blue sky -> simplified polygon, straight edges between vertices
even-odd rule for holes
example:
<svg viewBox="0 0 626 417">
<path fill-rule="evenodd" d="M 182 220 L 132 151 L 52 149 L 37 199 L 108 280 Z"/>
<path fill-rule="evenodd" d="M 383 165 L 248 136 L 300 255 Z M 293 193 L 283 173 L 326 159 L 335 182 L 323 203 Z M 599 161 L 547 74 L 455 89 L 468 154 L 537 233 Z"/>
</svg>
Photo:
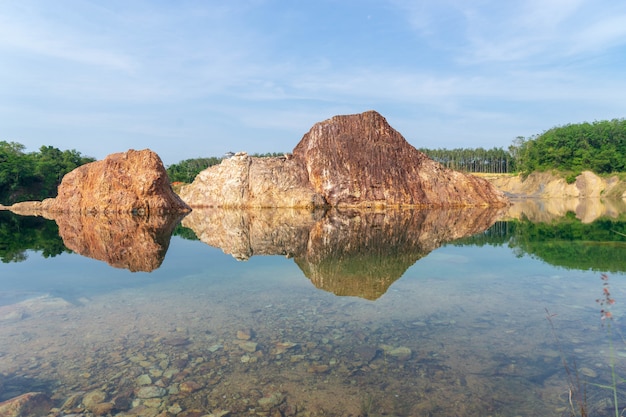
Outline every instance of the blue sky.
<svg viewBox="0 0 626 417">
<path fill-rule="evenodd" d="M 76 150 L 99 159 L 110 153 L 150 147 L 168 164 L 195 157 L 220 156 L 228 151 L 290 152 L 313 124 L 338 114 L 350 114 L 375 109 L 414 146 L 433 148 L 480 147 L 508 147 L 517 136 L 531 136 L 558 125 L 626 117 L 626 2 L 611 0 L 539 0 L 510 2 L 499 0 L 235 0 L 231 1 L 107 0 L 0 0 L 0 140 L 20 142 L 33 152 L 43 145 Z"/>
</svg>

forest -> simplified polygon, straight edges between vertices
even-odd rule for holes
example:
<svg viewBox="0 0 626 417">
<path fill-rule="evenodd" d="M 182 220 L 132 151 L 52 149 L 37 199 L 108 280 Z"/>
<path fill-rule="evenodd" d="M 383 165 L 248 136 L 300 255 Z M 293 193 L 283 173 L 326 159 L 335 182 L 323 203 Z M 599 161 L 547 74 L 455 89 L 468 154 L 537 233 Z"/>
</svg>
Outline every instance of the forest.
<svg viewBox="0 0 626 417">
<path fill-rule="evenodd" d="M 63 151 L 51 146 L 42 146 L 38 152 L 25 153 L 24 145 L 14 142 L 0 141 L 0 204 L 7 205 L 26 200 L 40 200 L 51 197 L 55 197 L 57 193 L 57 188 L 65 174 L 88 162 L 94 161 L 93 158 L 82 156 L 77 150 L 67 150 Z"/>
<path fill-rule="evenodd" d="M 571 173 L 575 176 L 584 170 L 589 170 L 598 174 L 602 174 L 626 171 L 626 119 L 615 119 L 608 121 L 598 121 L 591 123 L 570 124 L 552 128 L 539 135 L 528 138 L 517 136 L 507 150 L 496 148 L 486 150 L 482 148 L 446 149 L 419 149 L 430 157 L 445 166 L 456 170 L 473 173 L 525 173 L 554 170 Z"/>
</svg>

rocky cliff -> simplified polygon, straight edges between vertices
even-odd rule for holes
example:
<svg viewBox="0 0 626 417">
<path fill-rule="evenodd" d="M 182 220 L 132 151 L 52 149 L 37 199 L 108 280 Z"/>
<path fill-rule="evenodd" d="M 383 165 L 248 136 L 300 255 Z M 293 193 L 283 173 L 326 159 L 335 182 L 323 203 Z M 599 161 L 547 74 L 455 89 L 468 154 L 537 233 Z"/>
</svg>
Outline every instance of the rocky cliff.
<svg viewBox="0 0 626 417">
<path fill-rule="evenodd" d="M 172 190 L 167 173 L 158 155 L 148 149 L 140 151 L 130 150 L 126 152 L 111 154 L 103 160 L 90 163 L 82 166 L 65 175 L 58 189 L 58 196 L 54 199 L 44 201 L 43 208 L 52 212 L 111 213 L 157 214 L 183 212 L 187 212 L 191 210 Z"/>
<path fill-rule="evenodd" d="M 182 188 L 180 195 L 191 207 L 229 207 L 233 208 L 270 207 L 318 207 L 323 205 L 361 207 L 425 207 L 502 206 L 507 204 L 506 196 L 483 179 L 446 169 L 412 146 L 374 110 L 360 114 L 334 117 L 314 125 L 295 148 L 292 155 L 282 158 L 253 158 L 242 153 L 202 172 L 191 185 Z"/>
</svg>

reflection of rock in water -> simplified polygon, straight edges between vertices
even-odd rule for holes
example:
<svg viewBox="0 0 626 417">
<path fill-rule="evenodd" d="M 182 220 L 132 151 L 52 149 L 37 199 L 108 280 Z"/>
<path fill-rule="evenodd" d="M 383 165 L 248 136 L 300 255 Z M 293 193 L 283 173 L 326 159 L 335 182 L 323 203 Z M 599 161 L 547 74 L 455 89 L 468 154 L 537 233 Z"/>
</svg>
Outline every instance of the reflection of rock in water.
<svg viewBox="0 0 626 417">
<path fill-rule="evenodd" d="M 406 270 L 418 260 L 446 242 L 481 232 L 493 224 L 498 216 L 498 209 L 474 208 L 451 210 L 418 210 L 371 212 L 333 212 L 311 230 L 308 249 L 302 256 L 296 257 L 295 261 L 316 287 L 344 296 L 356 296 L 372 300 L 378 298 L 385 293 L 390 285 L 404 274 Z"/>
<path fill-rule="evenodd" d="M 246 260 L 254 255 L 283 255 L 291 257 L 306 250 L 309 231 L 317 221 L 323 217 L 325 211 L 315 211 L 292 209 L 263 209 L 251 210 L 206 208 L 204 209 L 195 209 L 182 221 L 182 225 L 192 229 L 201 241 L 211 246 L 220 248 L 225 252 L 240 260 Z"/>
<path fill-rule="evenodd" d="M 338 295 L 348 295 L 371 299 L 379 298 L 394 281 L 401 277 L 409 266 L 445 242 L 478 233 L 493 225 L 499 214 L 499 210 L 492 208 L 470 208 L 466 209 L 431 210 L 366 211 L 341 211 L 333 210 L 327 213 L 292 210 L 239 210 L 209 209 L 195 210 L 183 220 L 183 225 L 194 230 L 199 239 L 212 246 L 217 247 L 239 259 L 247 259 L 253 255 L 286 255 L 295 258 L 296 263 L 315 286 Z"/>
<path fill-rule="evenodd" d="M 81 255 L 106 262 L 114 267 L 128 269 L 133 272 L 142 271 L 148 272 L 157 269 L 161 264 L 168 249 L 172 232 L 180 220 L 181 215 L 169 216 L 140 216 L 123 214 L 107 215 L 103 214 L 95 215 L 69 214 L 55 214 L 55 220 L 59 227 L 59 232 L 66 247 Z"/>
<path fill-rule="evenodd" d="M 515 200 L 506 212 L 506 217 L 516 219 L 526 218 L 534 223 L 545 222 L 550 222 L 565 216 L 568 212 L 575 213 L 576 217 L 583 223 L 591 223 L 599 218 L 604 217 L 617 218 L 621 214 L 626 212 L 626 201 L 619 199 L 610 199 L 588 198 L 583 199 L 573 198 L 533 199 L 532 197 L 527 199 Z"/>
</svg>

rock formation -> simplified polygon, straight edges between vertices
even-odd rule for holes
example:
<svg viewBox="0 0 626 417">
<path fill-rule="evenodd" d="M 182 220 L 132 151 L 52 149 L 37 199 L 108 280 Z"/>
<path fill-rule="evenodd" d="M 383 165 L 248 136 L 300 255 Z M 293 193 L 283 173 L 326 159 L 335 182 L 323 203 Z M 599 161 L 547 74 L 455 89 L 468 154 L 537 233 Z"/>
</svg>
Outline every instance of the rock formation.
<svg viewBox="0 0 626 417">
<path fill-rule="evenodd" d="M 294 208 L 304 208 L 319 207 L 325 205 L 324 197 L 315 192 L 309 183 L 307 174 L 302 165 L 298 162 L 286 157 L 273 157 L 263 158 L 251 157 L 242 152 L 224 160 L 221 164 L 207 168 L 198 175 L 192 185 L 182 187 L 180 194 L 181 198 L 193 207 L 215 207 L 238 208 L 245 207 L 264 208 L 268 207 L 281 208 L 287 207 Z"/>
<path fill-rule="evenodd" d="M 90 163 L 77 168 L 64 176 L 58 190 L 58 196 L 54 199 L 43 201 L 43 209 L 54 212 L 113 213 L 156 214 L 186 212 L 191 210 L 172 190 L 167 173 L 158 155 L 148 149 L 140 151 L 130 150 L 123 153 L 111 154 L 103 160 Z"/>
<path fill-rule="evenodd" d="M 191 185 L 182 188 L 180 195 L 191 207 L 318 207 L 324 205 L 362 207 L 398 207 L 402 206 L 423 207 L 502 206 L 507 204 L 506 197 L 485 180 L 450 170 L 433 161 L 412 146 L 375 111 L 360 114 L 334 117 L 314 125 L 295 148 L 292 155 L 282 158 L 254 158 L 242 153 L 202 172 Z"/>
<path fill-rule="evenodd" d="M 244 260 L 254 255 L 283 255 L 293 258 L 295 262 L 316 287 L 340 295 L 356 296 L 373 300 L 384 294 L 389 286 L 403 275 L 407 268 L 445 242 L 482 232 L 493 224 L 500 214 L 500 209 L 487 207 L 463 209 L 399 210 L 372 211 L 354 210 L 341 211 L 333 209 L 329 212 L 285 209 L 275 210 L 244 210 L 198 209 L 183 219 L 182 225 L 191 228 L 199 239 L 212 246 L 220 248 L 237 259 Z"/>
<path fill-rule="evenodd" d="M 323 194 L 330 206 L 405 206 L 438 207 L 503 205 L 507 203 L 506 198 L 485 180 L 448 169 L 435 162 L 409 144 L 400 133 L 393 129 L 381 115 L 373 110 L 361 114 L 335 117 L 314 125 L 292 152 L 295 159 L 303 161 L 314 189 Z"/>
</svg>

